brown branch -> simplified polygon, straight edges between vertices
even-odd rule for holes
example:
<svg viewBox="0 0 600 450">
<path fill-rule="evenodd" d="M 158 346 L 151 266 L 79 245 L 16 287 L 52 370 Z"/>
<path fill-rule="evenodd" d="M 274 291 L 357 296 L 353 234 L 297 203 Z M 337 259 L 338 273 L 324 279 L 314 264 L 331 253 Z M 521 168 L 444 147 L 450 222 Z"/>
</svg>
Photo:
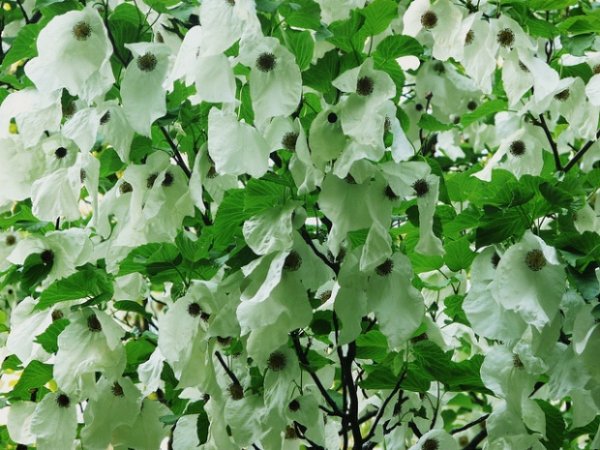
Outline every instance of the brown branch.
<svg viewBox="0 0 600 450">
<path fill-rule="evenodd" d="M 534 124 L 541 127 L 543 130 L 551 147 L 552 152 L 554 157 L 555 165 L 557 170 L 563 170 L 561 164 L 559 155 L 557 145 L 553 138 L 543 114 L 538 115 L 539 120 L 534 121 Z"/>
<path fill-rule="evenodd" d="M 464 447 L 463 446 L 463 450 L 476 450 L 479 443 L 481 443 L 487 436 L 487 432 L 485 429 L 481 431 L 471 440 L 471 442 Z"/>
<path fill-rule="evenodd" d="M 168 132 L 164 126 L 159 126 L 162 133 L 173 152 L 173 157 L 177 163 L 179 165 L 189 179 L 191 176 L 191 172 L 185 163 L 179 151 L 177 146 L 170 136 Z"/>
<path fill-rule="evenodd" d="M 378 424 L 385 412 L 385 410 L 391 400 L 396 394 L 400 389 L 402 383 L 406 375 L 407 371 L 407 367 L 405 366 L 398 379 L 392 391 L 384 401 L 380 408 L 367 436 L 365 437 L 365 441 L 369 441 L 375 434 Z"/>
<path fill-rule="evenodd" d="M 241 386 L 241 384 L 236 376 L 227 365 L 224 360 L 220 352 L 215 350 L 215 354 L 220 363 L 227 374 L 232 381 L 234 383 Z"/>
<path fill-rule="evenodd" d="M 450 432 L 450 434 L 455 434 L 466 430 L 480 423 L 485 421 L 489 416 L 489 414 L 485 414 L 477 419 L 459 428 L 455 429 Z"/>
<path fill-rule="evenodd" d="M 600 129 L 596 135 L 596 139 L 588 141 L 574 156 L 567 164 L 564 169 L 565 172 L 568 172 L 585 154 L 600 137 Z"/>
<path fill-rule="evenodd" d="M 331 408 L 333 410 L 334 414 L 340 417 L 344 417 L 344 413 L 340 410 L 335 402 L 329 394 L 316 374 L 312 369 L 307 358 L 302 349 L 297 333 L 291 333 L 291 337 L 294 345 L 294 348 L 303 369 L 307 371 L 315 383 L 318 389 L 325 400 Z"/>
</svg>

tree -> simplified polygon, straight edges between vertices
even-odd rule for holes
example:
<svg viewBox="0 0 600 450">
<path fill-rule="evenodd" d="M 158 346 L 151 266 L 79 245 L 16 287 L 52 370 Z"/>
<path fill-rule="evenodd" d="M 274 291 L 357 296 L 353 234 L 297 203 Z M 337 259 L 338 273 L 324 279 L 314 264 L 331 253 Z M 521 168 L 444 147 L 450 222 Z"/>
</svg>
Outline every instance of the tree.
<svg viewBox="0 0 600 450">
<path fill-rule="evenodd" d="M 316 0 L 146 0 L 140 1 L 2 0 L 0 68 L 0 279 L 2 363 L 2 448 L 81 449 L 411 449 L 600 449 L 600 359 L 600 283 L 600 146 L 600 67 L 598 11 L 589 1 L 563 0 Z"/>
</svg>

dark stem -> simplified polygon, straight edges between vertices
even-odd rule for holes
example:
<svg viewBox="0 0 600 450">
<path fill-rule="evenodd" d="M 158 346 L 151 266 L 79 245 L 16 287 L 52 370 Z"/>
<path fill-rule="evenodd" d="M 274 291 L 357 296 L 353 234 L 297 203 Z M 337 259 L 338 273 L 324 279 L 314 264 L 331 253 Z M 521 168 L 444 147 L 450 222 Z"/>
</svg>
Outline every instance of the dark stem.
<svg viewBox="0 0 600 450">
<path fill-rule="evenodd" d="M 466 430 L 480 423 L 485 421 L 489 416 L 489 414 L 485 414 L 477 419 L 459 428 L 455 429 L 450 432 L 450 434 L 455 434 Z"/>
<path fill-rule="evenodd" d="M 351 429 L 353 440 L 353 450 L 362 450 L 363 439 L 361 433 L 358 412 L 358 393 L 352 374 L 352 365 L 356 355 L 356 342 L 352 342 L 348 344 L 348 350 L 341 363 L 341 367 L 344 383 L 346 384 L 349 397 L 348 420 Z"/>
<path fill-rule="evenodd" d="M 236 376 L 227 365 L 219 351 L 215 351 L 215 354 L 220 363 L 227 374 L 232 381 L 232 382 L 236 384 L 241 385 L 239 381 Z"/>
<path fill-rule="evenodd" d="M 338 274 L 340 269 L 339 264 L 331 261 L 317 249 L 312 240 L 312 239 L 308 233 L 305 226 L 300 227 L 300 233 L 305 242 L 309 245 L 317 257 L 318 257 L 328 266 L 334 271 L 336 275 Z"/>
<path fill-rule="evenodd" d="M 586 143 L 574 156 L 567 164 L 564 169 L 565 172 L 568 172 L 585 154 L 600 137 L 600 131 L 598 131 L 596 135 L 596 140 L 591 140 Z"/>
<path fill-rule="evenodd" d="M 469 444 L 464 447 L 463 446 L 463 450 L 476 450 L 479 443 L 483 441 L 487 436 L 487 432 L 484 428 L 484 430 L 480 431 L 471 441 Z"/>
<path fill-rule="evenodd" d="M 336 415 L 340 417 L 344 416 L 343 412 L 339 410 L 338 406 L 328 393 L 321 381 L 316 374 L 310 367 L 309 361 L 304 353 L 301 345 L 297 333 L 291 333 L 291 337 L 293 342 L 295 351 L 299 359 L 302 368 L 308 372 L 323 397 L 333 411 L 334 415 Z"/>
<path fill-rule="evenodd" d="M 417 437 L 417 438 L 421 438 L 422 436 L 422 434 L 415 423 L 411 420 L 408 424 L 409 427 Z"/>
<path fill-rule="evenodd" d="M 17 0 L 17 3 L 21 12 L 26 23 L 26 24 L 30 24 L 31 22 L 23 6 L 22 1 L 23 0 Z"/>
<path fill-rule="evenodd" d="M 179 165 L 189 179 L 191 176 L 191 171 L 187 166 L 180 153 L 177 146 L 170 136 L 168 132 L 163 125 L 159 127 L 162 133 L 173 152 L 173 157 L 177 163 Z"/>
<path fill-rule="evenodd" d="M 402 383 L 406 375 L 406 366 L 405 366 L 398 379 L 392 391 L 384 401 L 380 408 L 367 436 L 365 437 L 365 441 L 369 441 L 374 435 L 379 422 L 384 414 L 387 407 L 389 403 L 396 394 L 400 389 Z"/>
<path fill-rule="evenodd" d="M 110 42 L 113 48 L 113 51 L 118 60 L 120 61 L 123 67 L 126 67 L 128 64 L 124 57 L 122 57 L 118 50 L 118 46 L 117 45 L 113 34 L 109 25 L 108 16 L 109 7 L 108 6 L 108 0 L 104 4 L 104 21 L 108 36 Z"/>
<path fill-rule="evenodd" d="M 56 220 L 55 225 L 55 230 L 59 230 L 60 228 L 60 218 L 59 216 Z"/>
<path fill-rule="evenodd" d="M 563 170 L 561 164 L 557 146 L 556 142 L 555 142 L 549 129 L 543 114 L 539 114 L 539 121 L 533 122 L 542 128 L 544 132 L 551 147 L 554 158 L 555 164 L 557 170 Z"/>
</svg>

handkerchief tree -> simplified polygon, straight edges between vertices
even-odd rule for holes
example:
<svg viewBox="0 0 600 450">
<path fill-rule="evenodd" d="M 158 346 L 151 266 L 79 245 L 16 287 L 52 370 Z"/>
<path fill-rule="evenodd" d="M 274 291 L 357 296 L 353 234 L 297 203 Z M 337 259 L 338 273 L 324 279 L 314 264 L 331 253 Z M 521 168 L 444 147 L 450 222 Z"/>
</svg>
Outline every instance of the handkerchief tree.
<svg viewBox="0 0 600 450">
<path fill-rule="evenodd" d="M 600 9 L 587 0 L 2 0 L 0 14 L 0 447 L 8 449 L 263 450 L 293 449 L 514 450 L 600 449 Z"/>
</svg>

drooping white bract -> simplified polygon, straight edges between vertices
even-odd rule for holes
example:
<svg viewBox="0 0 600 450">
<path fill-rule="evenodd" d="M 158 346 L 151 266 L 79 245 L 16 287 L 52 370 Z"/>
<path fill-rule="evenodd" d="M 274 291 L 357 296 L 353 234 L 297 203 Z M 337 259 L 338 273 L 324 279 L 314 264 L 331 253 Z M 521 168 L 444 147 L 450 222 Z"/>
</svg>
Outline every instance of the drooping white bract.
<svg viewBox="0 0 600 450">
<path fill-rule="evenodd" d="M 217 209 L 221 203 L 227 190 L 238 188 L 238 183 L 237 176 L 229 174 L 217 174 L 214 163 L 210 157 L 205 143 L 200 148 L 195 158 L 189 185 L 190 191 L 190 195 L 193 200 L 196 207 L 204 214 L 207 210 L 207 206 Z M 213 201 L 210 205 L 205 204 L 203 196 L 205 190 Z"/>
<path fill-rule="evenodd" d="M 138 133 L 145 136 L 150 136 L 152 123 L 166 113 L 166 91 L 163 86 L 170 64 L 171 49 L 165 44 L 155 43 L 136 43 L 126 45 L 134 57 L 125 70 L 121 84 L 121 94 L 124 113 L 132 128 Z"/>
<path fill-rule="evenodd" d="M 539 405 L 529 397 L 534 387 L 537 377 L 544 371 L 540 366 L 538 358 L 526 351 L 531 350 L 523 347 L 521 352 L 514 352 L 503 346 L 498 345 L 491 348 L 486 355 L 481 368 L 481 377 L 484 384 L 497 395 L 506 401 L 506 410 L 519 419 L 519 423 L 524 423 L 530 429 L 545 435 L 545 416 Z M 502 410 L 498 409 L 495 414 L 501 414 Z"/>
<path fill-rule="evenodd" d="M 179 387 L 196 387 L 213 396 L 219 389 L 212 360 L 213 344 L 209 342 L 207 333 L 209 315 L 212 311 L 206 299 L 212 296 L 218 285 L 214 282 L 195 282 L 189 288 L 185 296 L 181 297 L 171 304 L 166 314 L 162 315 L 159 320 L 159 326 L 161 330 L 158 341 L 158 347 L 173 370 L 179 382 Z"/>
<path fill-rule="evenodd" d="M 49 356 L 43 349 L 39 343 L 35 342 L 35 337 L 43 333 L 52 322 L 52 311 L 48 310 L 36 310 L 37 301 L 29 296 L 19 302 L 12 311 L 10 324 L 11 328 L 6 344 L 8 351 L 17 356 L 25 367 L 33 359 L 43 361 Z"/>
<path fill-rule="evenodd" d="M 237 308 L 237 316 L 241 329 L 242 336 L 249 334 L 246 348 L 250 356 L 258 360 L 267 358 L 269 354 L 279 347 L 290 331 L 305 326 L 309 323 L 312 316 L 312 309 L 306 295 L 308 290 L 315 291 L 332 277 L 332 272 L 313 252 L 296 231 L 292 249 L 266 255 L 252 262 L 243 268 L 248 284 L 241 297 L 241 302 Z"/>
<path fill-rule="evenodd" d="M 93 246 L 87 231 L 79 228 L 71 228 L 66 230 L 52 231 L 43 236 L 32 236 L 19 241 L 14 249 L 7 259 L 14 264 L 24 264 L 28 256 L 39 253 L 43 264 L 51 266 L 49 272 L 41 285 L 46 286 L 53 281 L 70 275 L 76 272 L 76 268 L 88 262 L 92 255 Z"/>
<path fill-rule="evenodd" d="M 0 191 L 0 208 L 10 205 L 14 201 L 19 201 L 31 197 L 31 187 L 36 180 L 43 175 L 45 169 L 44 156 L 40 148 L 36 147 L 25 149 L 19 135 L 14 135 L 4 138 L 0 138 L 0 157 L 3 162 L 0 166 L 0 178 L 3 187 Z"/>
<path fill-rule="evenodd" d="M 123 175 L 123 181 L 127 183 L 126 188 L 119 187 L 119 193 L 114 192 L 112 197 L 115 207 L 127 218 L 119 224 L 119 233 L 115 240 L 115 245 L 125 247 L 131 247 L 151 242 L 159 242 L 172 240 L 176 235 L 184 217 L 193 215 L 193 203 L 189 194 L 187 178 L 180 167 L 172 164 L 167 153 L 158 150 L 147 157 L 145 164 L 130 164 Z M 119 200 L 126 195 L 130 190 L 129 209 L 120 209 L 124 204 Z"/>
<path fill-rule="evenodd" d="M 170 87 L 175 79 L 184 79 L 186 85 L 194 84 L 197 92 L 189 98 L 193 105 L 203 102 L 220 103 L 231 103 L 236 101 L 236 86 L 232 66 L 228 57 L 222 53 L 226 48 L 215 48 L 215 36 L 211 34 L 211 25 L 207 26 L 195 26 L 190 29 L 185 36 L 167 83 Z M 220 3 L 227 3 L 225 0 Z"/>
<path fill-rule="evenodd" d="M 342 130 L 348 136 L 358 143 L 367 146 L 383 151 L 383 140 L 386 114 L 391 111 L 383 105 L 396 95 L 396 87 L 390 76 L 386 72 L 374 69 L 373 59 L 369 58 L 362 64 L 341 74 L 331 83 L 341 91 L 348 94 L 340 103 L 340 114 Z M 381 156 L 375 156 L 370 159 L 378 160 Z"/>
<path fill-rule="evenodd" d="M 309 131 L 308 143 L 311 151 L 311 157 L 317 168 L 324 170 L 327 164 L 338 157 L 344 149 L 349 141 L 348 137 L 344 134 L 339 117 L 339 108 L 333 107 L 319 112 L 312 122 Z"/>
<path fill-rule="evenodd" d="M 484 181 L 491 181 L 493 168 L 501 168 L 509 170 L 518 178 L 525 174 L 536 175 L 540 174 L 543 164 L 543 150 L 547 145 L 541 129 L 528 124 L 520 124 L 518 129 L 514 130 L 507 129 L 506 131 L 513 131 L 511 134 L 501 140 L 499 148 L 495 152 L 487 161 L 485 167 L 472 175 Z"/>
<path fill-rule="evenodd" d="M 30 60 L 25 67 L 25 73 L 34 83 L 39 90 L 49 93 L 65 87 L 72 95 L 78 96 L 88 103 L 101 96 L 108 91 L 115 81 L 110 64 L 110 60 L 113 50 L 101 17 L 94 7 L 90 5 L 80 11 L 71 11 L 53 18 L 41 31 L 37 39 L 38 56 Z"/>
<path fill-rule="evenodd" d="M 431 4 L 429 0 L 422 1 L 418 0 L 410 4 L 403 17 L 404 29 L 404 34 L 417 37 L 424 41 L 428 38 L 427 33 L 431 34 L 433 40 L 432 55 L 436 60 L 445 61 L 452 57 L 457 60 L 461 58 L 470 27 L 478 15 L 472 15 L 463 23 L 463 12 L 460 8 L 448 0 L 438 0 Z"/>
<path fill-rule="evenodd" d="M 254 177 L 258 178 L 265 174 L 268 169 L 270 149 L 263 137 L 255 128 L 248 124 L 238 121 L 234 113 L 226 112 L 213 107 L 209 112 L 208 127 L 208 152 L 215 165 L 216 172 L 220 174 L 239 175 L 246 173 Z"/>
<path fill-rule="evenodd" d="M 243 227 L 244 238 L 249 247 L 258 255 L 265 255 L 273 252 L 289 250 L 293 244 L 293 236 L 292 215 L 296 205 L 293 203 L 288 203 L 280 207 L 273 207 L 245 221 Z"/>
<path fill-rule="evenodd" d="M 293 55 L 286 47 L 282 46 L 276 38 L 252 36 L 243 38 L 240 42 L 240 52 L 239 61 L 250 68 L 249 80 L 250 92 L 256 123 L 260 124 L 272 117 L 279 116 L 289 116 L 296 110 L 300 102 L 302 93 L 302 80 L 300 70 Z"/>
<path fill-rule="evenodd" d="M 135 420 L 132 424 L 125 424 L 115 429 L 113 433 L 113 446 L 116 448 L 128 448 L 151 449 L 159 448 L 164 438 L 168 436 L 170 428 L 159 419 L 172 413 L 168 407 L 158 401 L 144 398 L 142 402 Z"/>
<path fill-rule="evenodd" d="M 58 338 L 58 350 L 54 362 L 53 375 L 59 386 L 69 392 L 74 392 L 80 389 L 87 391 L 90 382 L 96 372 L 102 372 L 105 377 L 114 380 L 121 376 L 126 364 L 125 350 L 121 340 L 126 332 L 110 316 L 99 310 L 79 311 L 70 317 L 70 322 Z"/>
<path fill-rule="evenodd" d="M 548 245 L 540 238 L 527 231 L 521 240 L 506 251 L 497 266 L 495 279 L 489 286 L 493 296 L 502 307 L 517 312 L 525 322 L 539 330 L 553 320 L 559 309 L 559 305 L 564 292 L 566 275 L 564 269 L 558 260 L 556 250 Z"/>
<path fill-rule="evenodd" d="M 419 291 L 412 286 L 412 267 L 407 255 L 397 252 L 377 267 L 370 275 L 366 285 L 367 303 L 367 308 L 375 314 L 381 330 L 387 338 L 390 349 L 401 347 L 412 335 L 422 322 L 425 310 L 425 305 Z"/>
<path fill-rule="evenodd" d="M 383 201 L 386 187 L 385 182 L 380 176 L 359 184 L 352 178 L 341 179 L 334 175 L 330 174 L 324 177 L 319 198 L 319 204 L 324 214 L 332 221 L 333 225 L 328 238 L 328 247 L 334 255 L 338 254 L 340 247 L 348 232 L 372 227 L 373 223 L 378 223 L 387 228 L 391 214 L 391 203 Z"/>
<path fill-rule="evenodd" d="M 476 256 L 472 263 L 470 277 L 471 285 L 463 303 L 463 309 L 474 331 L 481 336 L 506 342 L 512 342 L 521 337 L 527 325 L 517 312 L 504 308 L 491 292 L 490 286 L 496 275 L 496 268 L 501 257 L 493 247 L 488 247 Z"/>
<path fill-rule="evenodd" d="M 206 35 L 211 37 L 206 44 L 208 50 L 214 52 L 214 54 L 223 52 L 230 47 L 243 36 L 257 36 L 261 35 L 261 28 L 256 11 L 255 0 L 206 0 L 201 3 L 200 10 L 200 20 L 204 28 L 206 28 Z"/>
<path fill-rule="evenodd" d="M 8 411 L 7 424 L 7 428 L 10 438 L 16 443 L 24 445 L 33 445 L 35 442 L 35 437 L 31 431 L 31 421 L 34 411 L 37 406 L 37 403 L 30 401 L 20 401 L 18 402 L 12 402 Z"/>
<path fill-rule="evenodd" d="M 46 395 L 37 405 L 33 413 L 31 420 L 31 431 L 36 439 L 36 448 L 43 450 L 53 450 L 60 449 L 71 450 L 75 448 L 75 440 L 77 433 L 77 399 L 73 395 L 62 392 L 53 392 Z"/>
<path fill-rule="evenodd" d="M 88 400 L 84 413 L 84 420 L 85 424 L 81 432 L 82 443 L 86 448 L 97 449 L 107 448 L 111 442 L 113 432 L 117 427 L 131 425 L 135 422 L 142 400 L 142 396 L 133 382 L 128 378 L 107 379 L 104 375 L 97 383 Z"/>
<path fill-rule="evenodd" d="M 129 153 L 134 135 L 134 131 L 128 121 L 123 108 L 115 101 L 108 101 L 98 106 L 99 110 L 104 111 L 100 118 L 100 125 L 98 131 L 99 136 L 105 144 L 109 144 L 113 147 L 123 162 L 129 162 Z"/>
<path fill-rule="evenodd" d="M 0 104 L 0 138 L 7 138 L 18 133 L 24 146 L 28 148 L 37 144 L 46 131 L 52 133 L 59 130 L 62 115 L 61 104 L 61 90 L 49 92 L 42 92 L 32 87 L 10 93 Z"/>
<path fill-rule="evenodd" d="M 270 146 L 272 152 L 280 149 L 284 149 L 294 153 L 289 162 L 289 170 L 298 188 L 298 195 L 303 195 L 313 191 L 322 181 L 324 174 L 316 165 L 312 157 L 312 153 L 308 146 L 306 134 L 302 125 L 298 118 L 294 121 L 286 117 L 274 117 L 265 130 L 265 138 Z"/>
</svg>

